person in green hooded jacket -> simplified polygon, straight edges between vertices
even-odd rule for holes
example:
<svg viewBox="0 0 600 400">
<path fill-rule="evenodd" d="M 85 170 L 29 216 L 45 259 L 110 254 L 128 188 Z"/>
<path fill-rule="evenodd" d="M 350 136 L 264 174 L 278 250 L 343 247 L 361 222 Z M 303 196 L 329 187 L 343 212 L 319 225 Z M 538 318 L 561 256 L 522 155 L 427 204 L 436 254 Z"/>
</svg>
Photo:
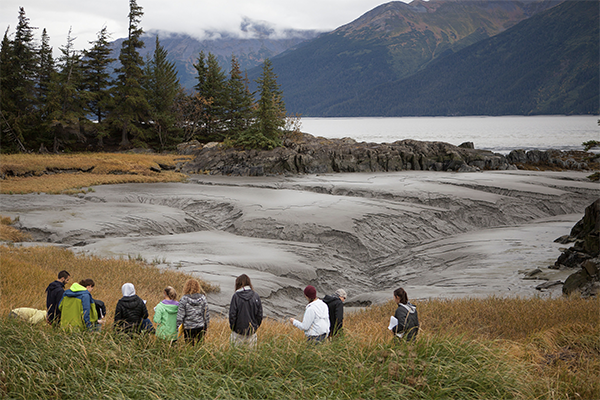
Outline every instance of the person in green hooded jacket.
<svg viewBox="0 0 600 400">
<path fill-rule="evenodd" d="M 160 338 L 173 341 L 177 339 L 178 334 L 177 329 L 177 315 L 179 303 L 176 300 L 177 294 L 174 288 L 169 285 L 164 291 L 164 300 L 162 301 L 154 308 L 155 312 L 153 320 L 157 325 L 156 336 Z"/>
<path fill-rule="evenodd" d="M 73 283 L 69 289 L 65 291 L 59 305 L 61 313 L 61 319 L 60 326 L 64 328 L 86 330 L 97 330 L 98 315 L 95 303 L 92 297 L 91 292 L 95 285 L 93 279 L 85 279 L 77 283 Z"/>
</svg>

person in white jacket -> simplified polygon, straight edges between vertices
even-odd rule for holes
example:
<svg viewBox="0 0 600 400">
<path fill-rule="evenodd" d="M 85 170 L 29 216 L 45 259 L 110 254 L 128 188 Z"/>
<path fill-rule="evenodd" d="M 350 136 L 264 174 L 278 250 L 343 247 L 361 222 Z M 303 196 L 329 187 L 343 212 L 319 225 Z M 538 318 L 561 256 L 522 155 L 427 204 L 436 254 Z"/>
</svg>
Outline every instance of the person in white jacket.
<svg viewBox="0 0 600 400">
<path fill-rule="evenodd" d="M 296 327 L 304 331 L 308 341 L 317 344 L 325 341 L 330 329 L 329 312 L 328 307 L 322 300 L 317 298 L 317 294 L 316 289 L 310 285 L 304 289 L 304 294 L 309 303 L 306 307 L 305 312 L 303 317 L 303 321 L 299 321 L 293 318 L 290 318 L 290 322 Z"/>
</svg>

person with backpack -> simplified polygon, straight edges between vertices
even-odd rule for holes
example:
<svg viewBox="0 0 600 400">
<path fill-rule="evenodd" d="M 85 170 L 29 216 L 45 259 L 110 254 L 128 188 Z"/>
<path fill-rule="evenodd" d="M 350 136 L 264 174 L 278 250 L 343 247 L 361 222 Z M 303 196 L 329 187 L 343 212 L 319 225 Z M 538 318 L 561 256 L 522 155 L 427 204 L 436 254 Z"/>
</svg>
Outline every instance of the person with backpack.
<svg viewBox="0 0 600 400">
<path fill-rule="evenodd" d="M 333 295 L 327 295 L 322 299 L 328 307 L 329 313 L 330 327 L 330 331 L 328 337 L 333 338 L 343 333 L 344 304 L 347 296 L 345 289 L 337 289 Z"/>
<path fill-rule="evenodd" d="M 263 311 L 261 301 L 259 296 L 254 290 L 250 279 L 245 273 L 236 278 L 235 285 L 235 292 L 232 297 L 229 310 L 229 321 L 231 330 L 230 341 L 233 345 L 245 344 L 251 347 L 256 347 L 257 337 L 256 331 L 262 322 L 263 316 Z"/>
<path fill-rule="evenodd" d="M 59 309 L 61 313 L 60 326 L 67 329 L 75 329 L 92 331 L 97 329 L 98 315 L 94 300 L 91 293 L 95 286 L 93 279 L 84 279 L 77 283 L 73 283 L 69 289 L 64 292 L 62 299 L 59 305 Z"/>
<path fill-rule="evenodd" d="M 406 291 L 402 288 L 399 288 L 394 291 L 394 300 L 398 306 L 393 317 L 390 320 L 390 324 L 389 328 L 398 340 L 406 339 L 408 341 L 413 341 L 417 336 L 419 329 L 419 324 L 417 311 L 416 307 L 409 302 Z"/>
</svg>

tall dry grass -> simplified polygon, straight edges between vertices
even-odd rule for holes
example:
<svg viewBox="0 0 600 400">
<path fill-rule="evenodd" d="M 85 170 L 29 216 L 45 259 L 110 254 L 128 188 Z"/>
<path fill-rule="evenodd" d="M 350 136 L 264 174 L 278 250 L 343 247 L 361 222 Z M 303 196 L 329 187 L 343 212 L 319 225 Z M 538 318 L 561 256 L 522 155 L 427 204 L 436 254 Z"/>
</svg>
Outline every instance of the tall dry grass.
<svg viewBox="0 0 600 400">
<path fill-rule="evenodd" d="M 0 183 L 0 193 L 8 194 L 43 193 L 55 194 L 60 193 L 72 193 L 83 191 L 85 187 L 104 184 L 135 183 L 180 182 L 186 179 L 186 175 L 169 170 L 161 170 L 160 165 L 174 167 L 181 162 L 189 161 L 191 157 L 165 154 L 80 153 L 79 154 L 44 155 L 36 154 L 22 154 L 0 155 L 0 176 L 6 176 Z"/>
<path fill-rule="evenodd" d="M 74 254 L 61 248 L 0 246 L 0 257 L 2 261 L 0 317 L 0 346 L 8 350 L 0 355 L 0 365 L 5 377 L 0 389 L 8 398 L 79 398 L 84 397 L 133 398 L 164 397 L 166 392 L 174 397 L 281 398 L 391 398 L 464 399 L 510 398 L 533 399 L 595 399 L 600 392 L 600 300 L 575 298 L 545 299 L 503 298 L 416 301 L 422 329 L 415 344 L 400 344 L 393 341 L 386 325 L 396 306 L 393 302 L 345 315 L 345 337 L 317 348 L 307 347 L 302 332 L 283 321 L 266 318 L 258 332 L 258 350 L 251 352 L 241 352 L 229 345 L 229 326 L 226 318 L 214 314 L 203 346 L 190 347 L 180 343 L 171 347 L 152 336 L 122 338 L 109 327 L 99 334 L 70 335 L 46 326 L 28 327 L 6 320 L 6 314 L 15 307 L 45 308 L 44 289 L 60 269 L 67 269 L 75 280 L 91 277 L 97 282 L 92 296 L 106 302 L 111 312 L 121 296 L 120 287 L 125 281 L 134 283 L 138 294 L 148 301 L 149 312 L 162 298 L 162 289 L 169 284 L 180 290 L 188 275 L 162 270 L 135 260 L 110 260 Z M 72 386 L 83 388 L 83 395 Z"/>
<path fill-rule="evenodd" d="M 13 242 L 11 243 L 27 241 L 31 239 L 31 235 L 23 232 L 16 228 L 12 226 L 17 220 L 14 220 L 9 217 L 4 216 L 0 215 L 0 241 Z"/>
<path fill-rule="evenodd" d="M 25 247 L 7 246 L 0 246 L 0 256 L 2 268 L 0 279 L 2 299 L 0 306 L 0 315 L 5 315 L 12 309 L 20 307 L 28 307 L 45 310 L 45 290 L 49 283 L 57 279 L 57 275 L 60 270 L 67 270 L 71 276 L 70 284 L 88 278 L 93 279 L 96 285 L 92 294 L 94 298 L 104 301 L 108 309 L 108 321 L 112 319 L 117 302 L 122 297 L 121 286 L 128 282 L 133 283 L 139 296 L 147 301 L 148 310 L 153 316 L 153 307 L 163 300 L 163 289 L 167 286 L 172 286 L 180 293 L 185 281 L 192 276 L 175 271 L 163 270 L 138 260 L 126 259 L 105 259 L 93 256 L 75 255 L 72 251 L 52 246 Z M 215 286 L 200 280 L 204 289 L 209 292 L 220 289 Z"/>
</svg>

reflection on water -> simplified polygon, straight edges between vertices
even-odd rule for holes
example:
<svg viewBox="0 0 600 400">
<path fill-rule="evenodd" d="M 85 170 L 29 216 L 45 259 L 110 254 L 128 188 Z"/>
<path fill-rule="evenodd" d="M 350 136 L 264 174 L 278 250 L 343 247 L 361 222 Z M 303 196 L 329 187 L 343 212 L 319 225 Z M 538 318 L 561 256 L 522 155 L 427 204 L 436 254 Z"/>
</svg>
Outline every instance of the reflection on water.
<svg viewBox="0 0 600 400">
<path fill-rule="evenodd" d="M 424 141 L 442 141 L 457 145 L 466 142 L 473 142 L 476 148 L 506 154 L 514 149 L 540 149 L 583 150 L 582 143 L 591 140 L 600 140 L 600 129 L 598 125 L 598 116 L 586 115 L 584 116 L 502 116 L 498 117 L 482 116 L 456 117 L 424 117 L 368 118 L 364 117 L 346 118 L 302 118 L 302 131 L 318 136 L 329 138 L 337 138 L 350 137 L 360 142 L 390 143 L 398 140 L 409 139 Z"/>
</svg>

